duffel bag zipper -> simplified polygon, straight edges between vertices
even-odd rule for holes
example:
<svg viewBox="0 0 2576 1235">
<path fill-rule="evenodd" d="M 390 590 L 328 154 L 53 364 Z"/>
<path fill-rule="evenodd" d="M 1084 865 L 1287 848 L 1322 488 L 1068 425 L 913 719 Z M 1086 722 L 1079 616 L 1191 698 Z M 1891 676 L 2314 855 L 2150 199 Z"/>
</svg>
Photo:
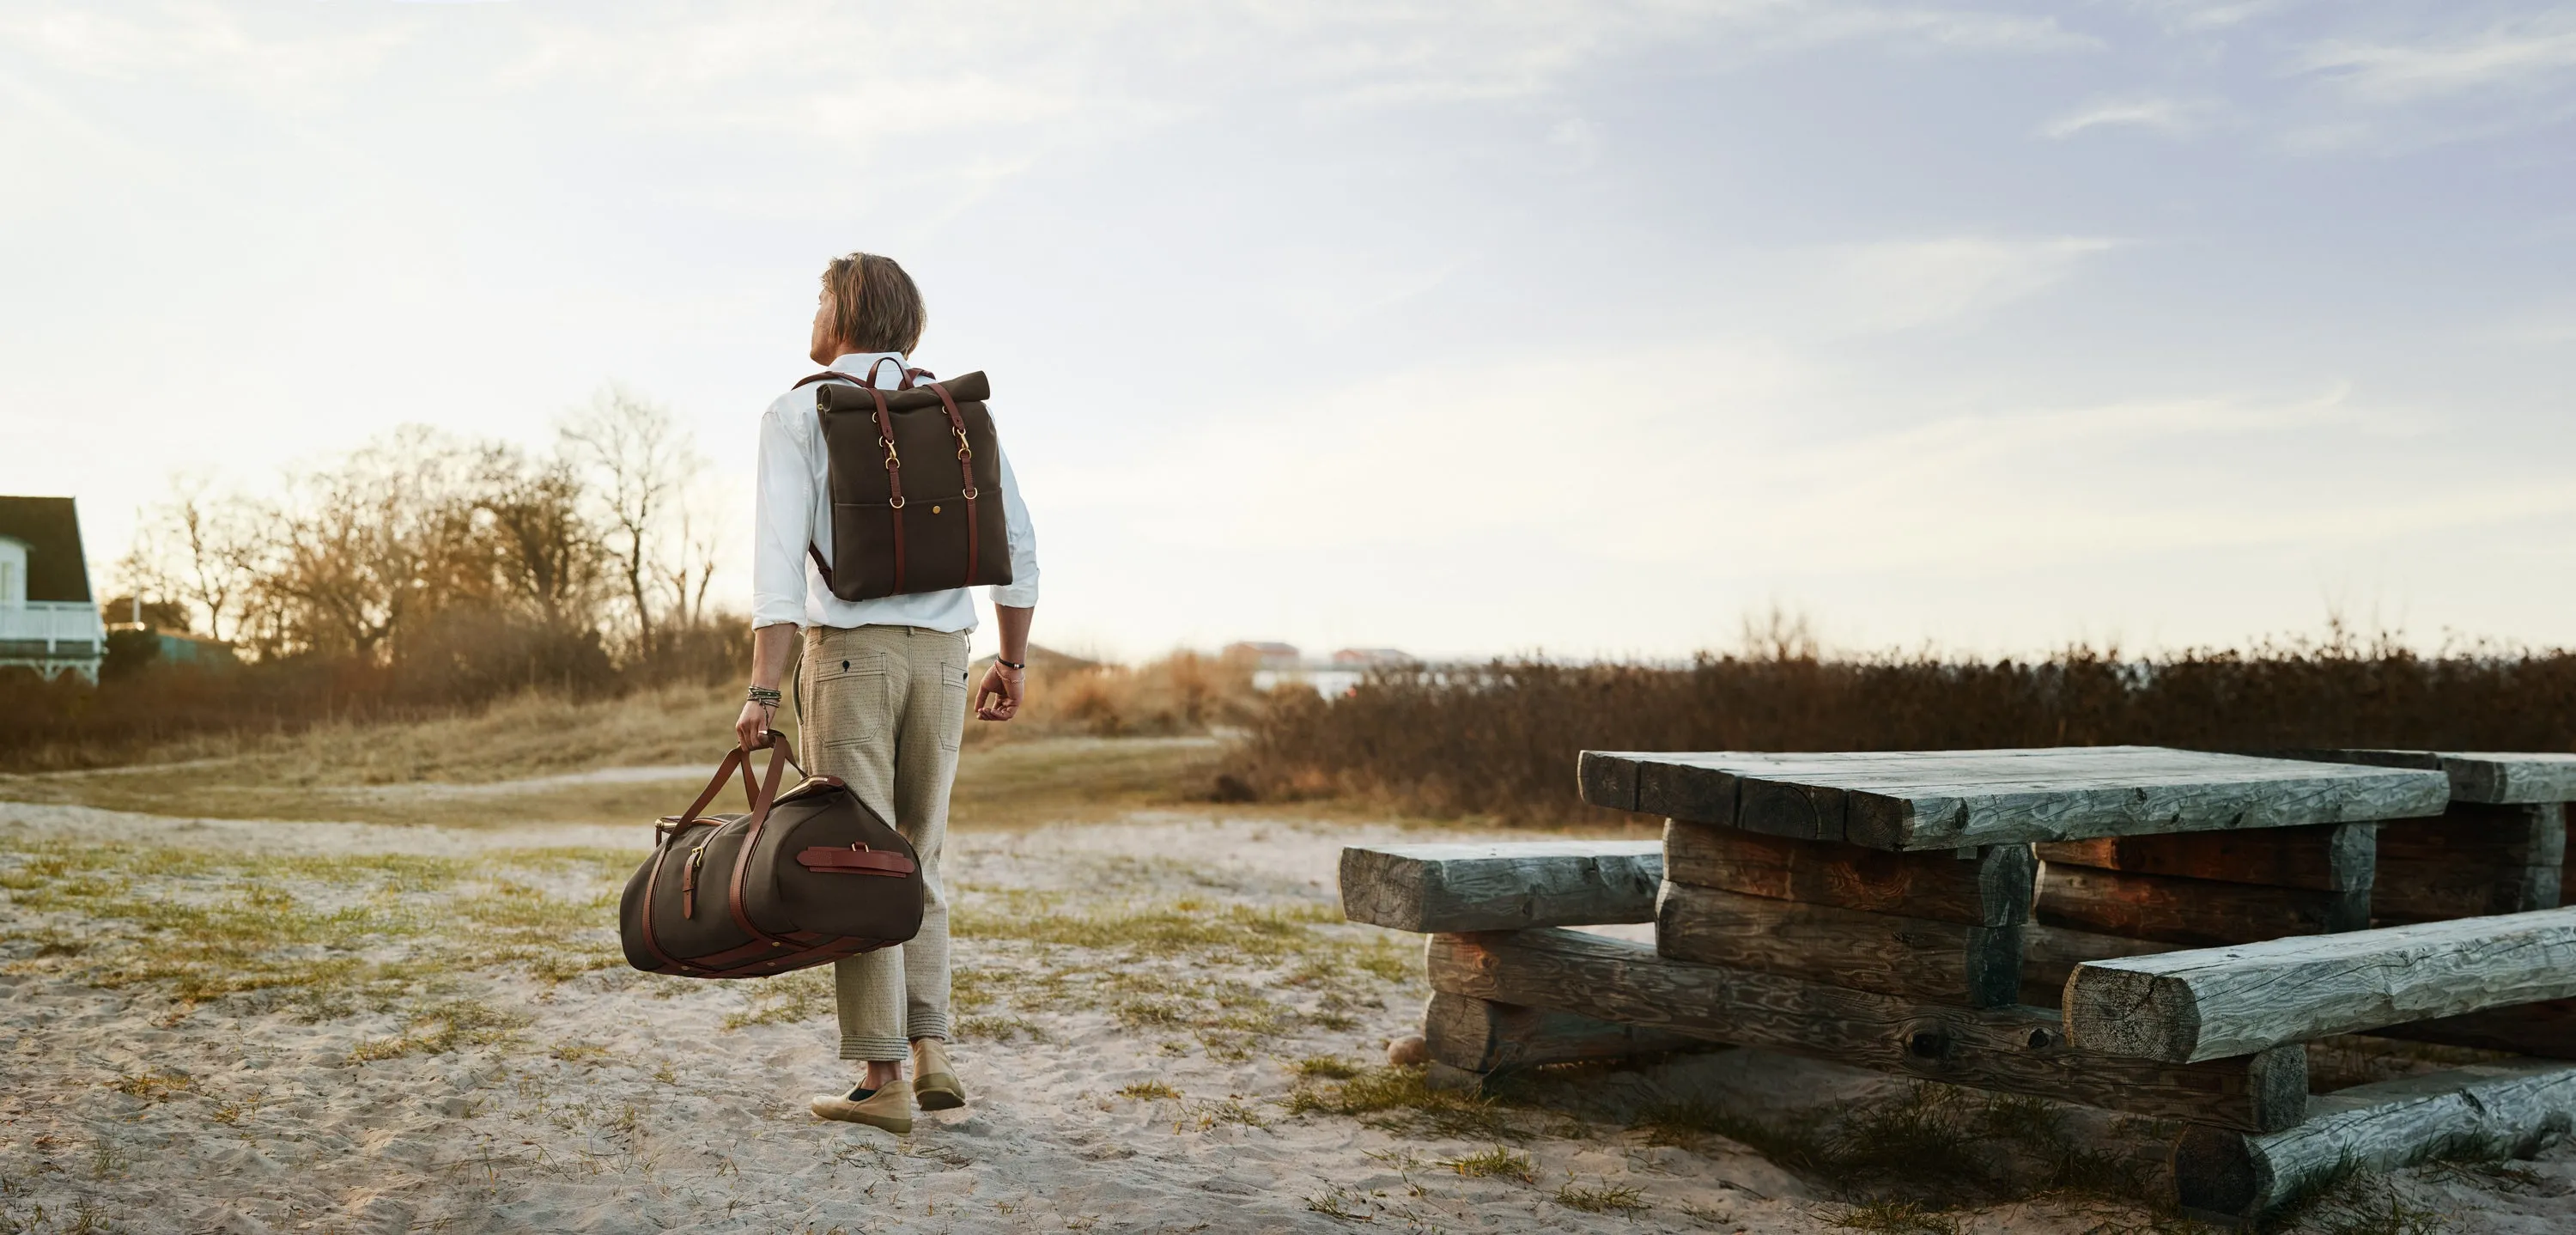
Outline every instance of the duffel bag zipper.
<svg viewBox="0 0 2576 1235">
<path fill-rule="evenodd" d="M 693 919 L 696 887 L 699 873 L 704 861 L 706 845 L 702 843 L 693 849 L 685 866 L 682 885 L 684 918 Z"/>
</svg>

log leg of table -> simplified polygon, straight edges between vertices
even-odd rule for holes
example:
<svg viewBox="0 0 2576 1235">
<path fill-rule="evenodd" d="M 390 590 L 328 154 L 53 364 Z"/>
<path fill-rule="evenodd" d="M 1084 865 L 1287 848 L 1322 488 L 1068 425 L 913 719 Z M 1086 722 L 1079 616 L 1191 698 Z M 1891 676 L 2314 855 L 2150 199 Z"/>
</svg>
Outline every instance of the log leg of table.
<svg viewBox="0 0 2576 1235">
<path fill-rule="evenodd" d="M 2261 1134 L 2194 1125 L 2176 1143 L 2172 1165 L 2178 1203 L 2192 1216 L 2231 1224 L 2253 1223 L 2279 1209 L 2306 1188 L 2347 1169 L 2389 1170 L 2437 1157 L 2528 1156 L 2576 1125 L 2576 1065 L 2515 1060 L 2381 1082 L 2314 1098 L 2308 1120 L 2295 1127 Z"/>
<path fill-rule="evenodd" d="M 2045 1008 L 2015 1007 L 1979 1010 L 1845 988 L 1764 972 L 1672 960 L 1644 945 L 1566 930 L 1548 929 L 1473 935 L 1434 935 L 1427 950 L 1428 973 L 1433 989 L 1493 1002 L 1541 1007 L 1947 1083 L 2047 1097 L 2136 1114 L 2257 1130 L 2290 1127 L 2304 1116 L 2308 1099 L 2304 1049 L 2294 1044 L 2236 1058 L 2177 1065 L 2083 1054 L 2068 1047 L 2058 1014 Z"/>
<path fill-rule="evenodd" d="M 1581 1061 L 1619 1059 L 1667 1051 L 1716 1048 L 1721 1044 L 1699 1037 L 1603 1021 L 1573 1013 L 1496 1002 L 1436 991 L 1425 1004 L 1424 1034 L 1430 1060 L 1469 1074 L 1489 1075 L 1513 1068 Z"/>
</svg>

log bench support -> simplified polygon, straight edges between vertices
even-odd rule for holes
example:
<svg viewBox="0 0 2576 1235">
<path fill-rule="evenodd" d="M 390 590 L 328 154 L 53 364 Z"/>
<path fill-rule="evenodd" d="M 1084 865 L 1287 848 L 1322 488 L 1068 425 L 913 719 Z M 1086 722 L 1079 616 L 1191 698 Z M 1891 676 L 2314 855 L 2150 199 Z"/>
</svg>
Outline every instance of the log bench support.
<svg viewBox="0 0 2576 1235">
<path fill-rule="evenodd" d="M 1672 1051 L 1709 1049 L 1721 1045 L 1705 1038 L 1600 1020 L 1570 1012 L 1495 1002 L 1437 990 L 1425 1003 L 1424 1031 L 1434 1087 L 1480 1089 L 1492 1079 L 1515 1069 L 1548 1064 L 1621 1059 Z"/>
<path fill-rule="evenodd" d="M 2514 1060 L 2380 1082 L 2313 1098 L 2310 1117 L 2298 1126 L 2261 1134 L 2199 1125 L 2186 1130 L 2176 1144 L 2172 1165 L 2178 1202 L 2189 1216 L 2230 1225 L 2253 1224 L 2294 1200 L 2305 1190 L 2349 1169 L 2392 1170 L 2437 1157 L 2481 1158 L 2528 1157 L 2576 1126 L 2576 1064 Z"/>
</svg>

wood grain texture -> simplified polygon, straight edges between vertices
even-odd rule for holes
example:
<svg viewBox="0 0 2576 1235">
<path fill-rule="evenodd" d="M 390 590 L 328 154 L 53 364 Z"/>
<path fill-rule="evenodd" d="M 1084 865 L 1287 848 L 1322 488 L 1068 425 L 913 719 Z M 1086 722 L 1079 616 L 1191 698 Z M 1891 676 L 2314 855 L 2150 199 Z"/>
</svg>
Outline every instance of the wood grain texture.
<svg viewBox="0 0 2576 1235">
<path fill-rule="evenodd" d="M 2329 891 L 2367 890 L 2373 886 L 2376 828 L 2364 822 L 2230 832 L 2118 837 L 2043 843 L 2036 847 L 2038 859 L 2052 864 L 2075 865 L 2144 874 L 2171 875 L 2238 883 Z"/>
<path fill-rule="evenodd" d="M 1963 858 L 1953 851 L 1905 855 L 1827 841 L 1803 840 L 1670 820 L 1665 829 L 1665 877 L 1670 881 L 1750 895 L 1972 925 L 2007 926 L 2028 920 L 2036 865 L 2027 846 L 1991 846 Z"/>
<path fill-rule="evenodd" d="M 1448 844 L 1347 847 L 1341 856 L 1339 876 L 1343 911 L 1349 920 L 1420 933 L 1652 921 L 1662 865 L 1660 841 L 1548 841 L 1493 844 Z"/>
<path fill-rule="evenodd" d="M 1493 1002 L 1443 991 L 1434 993 L 1425 1004 L 1424 1034 L 1431 1059 L 1462 1070 L 1488 1075 L 1514 1068 L 1590 1060 L 1618 1059 L 1673 1050 L 1710 1049 L 1719 1045 L 1706 1038 L 1604 1021 L 1574 1013 Z"/>
<path fill-rule="evenodd" d="M 2576 754 L 2540 752 L 2439 752 L 2384 749 L 2317 749 L 2278 752 L 2284 757 L 2378 766 L 2441 770 L 2448 776 L 2453 801 L 2504 804 L 2576 801 Z"/>
<path fill-rule="evenodd" d="M 1637 809 L 1674 818 L 1807 839 L 1843 840 L 1876 848 L 1908 851 L 2158 833 L 2219 831 L 2367 821 L 2434 814 L 2448 801 L 2448 779 L 2437 770 L 2213 754 L 2145 746 L 2014 750 L 1811 754 L 1590 752 L 1606 783 L 1615 764 L 1634 767 Z"/>
<path fill-rule="evenodd" d="M 2287 1043 L 2518 1004 L 2576 997 L 2576 909 L 2552 910 L 2295 938 L 2084 963 L 2067 985 L 2064 1008 L 2070 1035 L 2087 1052 L 2176 1062 L 2232 1056 Z"/>
<path fill-rule="evenodd" d="M 2024 955 L 2022 975 L 2022 1003 L 2059 1009 L 2063 1004 L 2065 986 L 2075 967 L 2084 962 L 2180 950 L 2181 945 L 2118 936 L 2104 935 L 2035 923 L 2024 928 Z"/>
<path fill-rule="evenodd" d="M 1656 934 L 1658 952 L 1673 959 L 1757 970 L 1861 990 L 1975 1007 L 2000 1007 L 2018 1003 L 2022 936 L 2018 926 L 1986 927 L 1890 915 L 1743 894 L 1668 882 L 1659 901 Z"/>
<path fill-rule="evenodd" d="M 2562 999 L 2493 1009 L 2456 1016 L 2393 1025 L 2369 1032 L 2376 1036 L 2514 1053 L 2544 1058 L 2576 1060 L 2576 999 Z"/>
<path fill-rule="evenodd" d="M 2371 891 L 2330 892 L 2148 874 L 2048 863 L 2041 870 L 2035 916 L 2041 924 L 2088 932 L 2184 945 L 2216 945 L 2360 929 L 2370 924 Z"/>
<path fill-rule="evenodd" d="M 2576 1066 L 2544 1061 L 2518 1061 L 2461 1068 L 2365 1085 L 2312 1099 L 2309 1119 L 2296 1127 L 2259 1134 L 2197 1126 L 2184 1131 L 2172 1157 L 2177 1200 L 2188 1215 L 2235 1223 L 2256 1221 L 2273 1214 L 2310 1184 L 2347 1170 L 2387 1171 L 2441 1156 L 2474 1159 L 2529 1155 L 2564 1133 L 2576 1114 Z"/>
<path fill-rule="evenodd" d="M 2445 813 L 2434 818 L 2392 821 L 2380 825 L 2380 860 L 2385 876 L 2374 900 L 2374 917 L 2393 923 L 2522 912 L 2559 906 L 2566 841 L 2565 810 L 2561 802 L 2495 805 L 2456 801 Z"/>
<path fill-rule="evenodd" d="M 1961 1085 L 2037 1095 L 2160 1118 L 2181 1118 L 2252 1130 L 2293 1126 L 2304 1114 L 2307 1100 L 2305 1051 L 2295 1047 L 2240 1059 L 2179 1066 L 2088 1055 L 2068 1049 L 2057 1016 L 2048 1009 L 2024 1007 L 1979 1010 L 1925 1003 L 1759 972 L 1670 960 L 1647 946 L 1563 929 L 1433 937 L 1426 954 L 1433 989 L 1494 1001 L 1578 1012 L 1587 1016 Z"/>
</svg>

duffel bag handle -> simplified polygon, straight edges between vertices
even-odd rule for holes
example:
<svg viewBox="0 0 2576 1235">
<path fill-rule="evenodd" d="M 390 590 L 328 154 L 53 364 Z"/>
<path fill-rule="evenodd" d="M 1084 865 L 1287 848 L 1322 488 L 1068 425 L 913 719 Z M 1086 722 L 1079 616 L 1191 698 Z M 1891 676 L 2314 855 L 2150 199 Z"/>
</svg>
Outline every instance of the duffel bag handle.
<svg viewBox="0 0 2576 1235">
<path fill-rule="evenodd" d="M 764 784 L 755 785 L 750 751 L 738 746 L 729 748 L 704 790 L 684 812 L 657 825 L 657 834 L 672 835 L 692 824 L 721 792 L 726 782 L 739 770 L 748 812 L 757 820 L 765 816 L 770 803 L 774 800 L 783 764 L 793 764 L 802 772 L 802 765 L 794 760 L 786 734 L 776 730 L 766 730 L 764 742 L 751 750 L 768 749 L 773 753 Z"/>
</svg>

